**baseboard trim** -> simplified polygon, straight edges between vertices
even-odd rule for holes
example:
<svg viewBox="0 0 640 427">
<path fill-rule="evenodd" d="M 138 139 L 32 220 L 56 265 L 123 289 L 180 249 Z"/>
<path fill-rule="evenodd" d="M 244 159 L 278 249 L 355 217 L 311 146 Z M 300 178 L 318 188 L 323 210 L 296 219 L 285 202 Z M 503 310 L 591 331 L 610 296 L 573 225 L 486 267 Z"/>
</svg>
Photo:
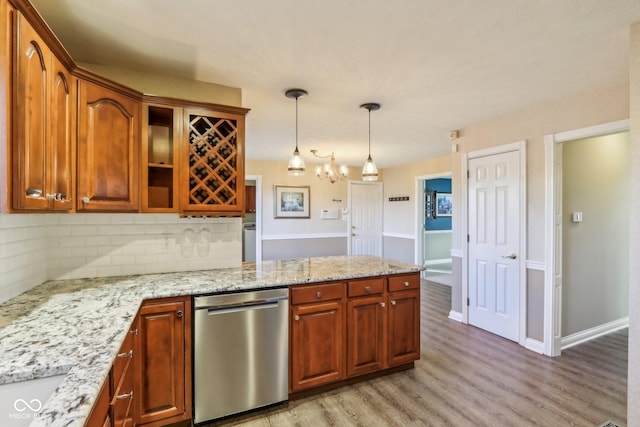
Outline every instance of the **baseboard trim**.
<svg viewBox="0 0 640 427">
<path fill-rule="evenodd" d="M 561 338 L 561 349 L 564 350 L 574 346 L 618 330 L 626 328 L 629 326 L 629 316 L 592 328 L 580 332 Z"/>
<path fill-rule="evenodd" d="M 463 321 L 463 314 L 460 312 L 456 312 L 458 311 L 451 310 L 448 317 L 449 319 L 462 323 Z"/>
<path fill-rule="evenodd" d="M 525 342 L 524 346 L 529 350 L 533 351 L 540 354 L 544 354 L 544 351 L 545 347 L 543 342 L 527 337 L 526 339 L 525 337 Z"/>
</svg>

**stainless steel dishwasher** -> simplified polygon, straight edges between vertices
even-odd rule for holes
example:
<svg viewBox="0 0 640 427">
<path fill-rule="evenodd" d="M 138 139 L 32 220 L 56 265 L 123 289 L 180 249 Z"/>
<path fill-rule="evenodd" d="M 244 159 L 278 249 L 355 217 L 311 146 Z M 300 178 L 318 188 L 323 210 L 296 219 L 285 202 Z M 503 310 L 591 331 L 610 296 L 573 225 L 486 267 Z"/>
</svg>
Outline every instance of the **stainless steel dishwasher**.
<svg viewBox="0 0 640 427">
<path fill-rule="evenodd" d="M 194 297 L 194 333 L 193 348 L 194 420 L 195 424 L 287 400 L 288 394 L 288 289 L 269 289 L 257 291 Z"/>
</svg>

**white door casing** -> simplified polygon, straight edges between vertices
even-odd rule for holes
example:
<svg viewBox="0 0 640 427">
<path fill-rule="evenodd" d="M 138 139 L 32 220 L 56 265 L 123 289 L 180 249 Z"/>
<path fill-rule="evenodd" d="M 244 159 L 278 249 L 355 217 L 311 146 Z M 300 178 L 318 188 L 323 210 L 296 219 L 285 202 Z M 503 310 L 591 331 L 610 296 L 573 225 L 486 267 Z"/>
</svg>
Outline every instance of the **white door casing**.
<svg viewBox="0 0 640 427">
<path fill-rule="evenodd" d="M 349 211 L 348 232 L 348 255 L 369 255 L 382 256 L 383 200 L 383 185 L 379 182 L 367 182 L 349 181 L 348 186 Z"/>
<path fill-rule="evenodd" d="M 545 136 L 545 264 L 544 293 L 544 354 L 550 356 L 560 356 L 561 350 L 562 288 L 562 238 L 563 234 L 562 225 L 562 151 L 560 147 L 563 142 L 629 131 L 629 120 L 618 121 L 570 131 Z"/>
<path fill-rule="evenodd" d="M 414 241 L 414 264 L 419 265 L 424 265 L 424 238 L 425 208 L 425 197 L 424 184 L 426 180 L 441 178 L 452 178 L 451 172 L 417 176 L 415 178 L 415 215 L 416 235 Z M 425 270 L 421 274 L 424 279 Z"/>
</svg>

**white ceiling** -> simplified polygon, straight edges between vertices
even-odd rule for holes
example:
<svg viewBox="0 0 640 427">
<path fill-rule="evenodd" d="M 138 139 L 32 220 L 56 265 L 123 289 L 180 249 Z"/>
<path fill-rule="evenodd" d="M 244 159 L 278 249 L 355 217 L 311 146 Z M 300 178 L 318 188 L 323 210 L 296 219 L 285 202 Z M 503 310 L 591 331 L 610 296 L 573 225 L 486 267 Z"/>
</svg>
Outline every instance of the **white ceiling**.
<svg viewBox="0 0 640 427">
<path fill-rule="evenodd" d="M 322 153 L 334 151 L 338 162 L 355 166 L 362 165 L 367 155 L 367 111 L 358 107 L 365 102 L 379 102 L 383 108 L 371 114 L 372 156 L 380 168 L 450 153 L 449 131 L 530 106 L 594 89 L 628 81 L 628 25 L 640 20 L 640 0 L 631 0 L 245 0 L 31 0 L 77 62 L 111 63 L 128 67 L 154 70 L 242 88 L 244 106 L 252 110 L 247 117 L 247 159 L 287 160 L 293 151 L 295 139 L 295 101 L 284 96 L 286 88 L 303 87 L 310 95 L 299 100 L 299 146 L 308 163 L 313 163 L 309 149 L 316 148 Z"/>
</svg>

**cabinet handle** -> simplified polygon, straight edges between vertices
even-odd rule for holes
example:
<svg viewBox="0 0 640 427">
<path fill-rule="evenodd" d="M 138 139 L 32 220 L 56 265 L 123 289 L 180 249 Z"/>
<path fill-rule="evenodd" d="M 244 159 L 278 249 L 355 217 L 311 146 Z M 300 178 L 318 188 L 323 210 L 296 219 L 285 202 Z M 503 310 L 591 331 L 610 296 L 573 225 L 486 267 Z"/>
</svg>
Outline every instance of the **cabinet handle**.
<svg viewBox="0 0 640 427">
<path fill-rule="evenodd" d="M 137 329 L 130 330 L 130 333 L 134 335 L 138 335 L 138 329 L 136 328 Z"/>
<path fill-rule="evenodd" d="M 364 288 L 365 292 L 371 292 L 371 287 L 369 286 L 367 286 Z"/>
<path fill-rule="evenodd" d="M 385 307 L 385 303 L 383 302 L 380 303 L 380 304 L 383 309 Z"/>
<path fill-rule="evenodd" d="M 407 287 L 409 286 L 409 282 L 408 281 L 404 281 L 403 284 L 406 288 Z"/>
<path fill-rule="evenodd" d="M 26 189 L 26 196 L 29 197 L 41 197 L 43 192 L 43 190 L 39 188 L 36 188 L 30 187 Z"/>
<path fill-rule="evenodd" d="M 320 291 L 316 293 L 316 297 L 319 298 L 323 297 L 322 296 L 322 291 L 321 293 Z"/>
<path fill-rule="evenodd" d="M 178 318 L 182 318 L 183 316 L 183 312 L 184 311 L 181 310 L 177 311 L 177 316 Z"/>
<path fill-rule="evenodd" d="M 133 353 L 133 350 L 129 350 L 128 352 L 125 352 L 117 354 L 117 357 L 123 358 L 126 357 L 132 357 Z"/>
<path fill-rule="evenodd" d="M 294 319 L 297 321 L 300 319 L 299 315 L 295 315 Z"/>
<path fill-rule="evenodd" d="M 131 393 L 128 393 L 116 396 L 117 401 L 118 400 L 121 400 L 131 398 L 133 397 L 133 391 L 129 392 Z"/>
<path fill-rule="evenodd" d="M 396 301 L 395 300 L 391 300 L 390 303 L 395 306 L 396 305 Z"/>
<path fill-rule="evenodd" d="M 91 202 L 90 201 L 90 198 L 86 196 L 85 196 L 83 197 L 82 197 L 81 201 L 86 204 L 87 203 Z"/>
</svg>

